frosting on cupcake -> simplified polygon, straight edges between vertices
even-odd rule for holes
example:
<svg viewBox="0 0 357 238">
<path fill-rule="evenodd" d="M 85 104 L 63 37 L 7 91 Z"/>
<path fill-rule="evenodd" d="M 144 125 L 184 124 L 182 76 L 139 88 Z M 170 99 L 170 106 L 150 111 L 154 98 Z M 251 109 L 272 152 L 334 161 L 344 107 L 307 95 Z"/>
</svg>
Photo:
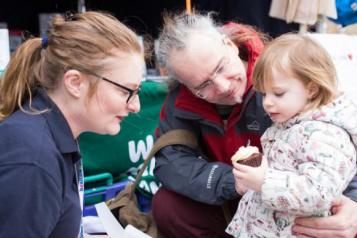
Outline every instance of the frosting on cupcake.
<svg viewBox="0 0 357 238">
<path fill-rule="evenodd" d="M 259 151 L 258 147 L 254 146 L 250 146 L 244 147 L 246 146 L 241 146 L 236 153 L 232 156 L 231 160 L 234 162 L 238 162 L 237 161 L 246 159 L 252 155 L 256 153 L 259 153 Z"/>
</svg>

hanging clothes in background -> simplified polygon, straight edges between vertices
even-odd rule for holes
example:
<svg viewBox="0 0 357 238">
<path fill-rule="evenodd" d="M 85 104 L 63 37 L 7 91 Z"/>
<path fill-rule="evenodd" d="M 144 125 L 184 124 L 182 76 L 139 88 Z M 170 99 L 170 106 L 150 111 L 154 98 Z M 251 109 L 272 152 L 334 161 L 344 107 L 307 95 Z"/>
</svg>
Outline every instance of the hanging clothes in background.
<svg viewBox="0 0 357 238">
<path fill-rule="evenodd" d="M 221 22 L 235 21 L 241 23 L 251 25 L 257 27 L 261 31 L 268 34 L 272 37 L 276 37 L 287 32 L 295 31 L 299 28 L 298 24 L 293 23 L 289 24 L 282 20 L 270 17 L 269 15 L 269 11 L 271 3 L 271 0 L 223 0 L 219 1 L 215 0 L 192 0 L 192 7 L 196 10 L 202 12 L 213 11 L 217 13 L 217 20 Z"/>
<path fill-rule="evenodd" d="M 293 22 L 303 24 L 312 25 L 316 23 L 319 16 L 326 16 L 330 18 L 337 19 L 337 14 L 335 0 L 272 0 L 270 9 L 269 14 L 272 17 L 284 20 L 288 23 L 292 23 Z"/>
</svg>

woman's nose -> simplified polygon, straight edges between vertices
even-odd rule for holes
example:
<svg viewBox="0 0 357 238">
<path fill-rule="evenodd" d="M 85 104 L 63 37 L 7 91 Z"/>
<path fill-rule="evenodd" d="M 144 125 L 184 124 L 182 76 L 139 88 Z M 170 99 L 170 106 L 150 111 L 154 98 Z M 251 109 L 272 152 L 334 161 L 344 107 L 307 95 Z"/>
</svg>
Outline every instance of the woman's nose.
<svg viewBox="0 0 357 238">
<path fill-rule="evenodd" d="M 138 95 L 136 95 L 134 99 L 127 104 L 127 107 L 130 112 L 135 113 L 139 112 L 140 110 L 140 100 Z"/>
</svg>

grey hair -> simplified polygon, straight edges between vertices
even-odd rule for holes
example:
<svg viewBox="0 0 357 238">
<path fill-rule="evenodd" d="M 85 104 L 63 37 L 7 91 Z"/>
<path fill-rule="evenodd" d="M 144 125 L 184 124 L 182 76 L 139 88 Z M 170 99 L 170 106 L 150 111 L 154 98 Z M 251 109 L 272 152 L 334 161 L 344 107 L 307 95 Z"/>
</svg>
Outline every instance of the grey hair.
<svg viewBox="0 0 357 238">
<path fill-rule="evenodd" d="M 187 43 L 189 39 L 193 33 L 197 33 L 210 36 L 210 38 L 217 38 L 218 40 L 222 38 L 219 27 L 214 21 L 212 17 L 212 13 L 208 13 L 207 15 L 182 13 L 177 15 L 171 16 L 165 16 L 164 21 L 164 26 L 159 36 L 159 47 L 157 56 L 159 63 L 167 69 L 169 75 L 174 78 L 178 79 L 170 63 L 170 56 L 174 50 L 182 50 L 188 47 Z"/>
</svg>

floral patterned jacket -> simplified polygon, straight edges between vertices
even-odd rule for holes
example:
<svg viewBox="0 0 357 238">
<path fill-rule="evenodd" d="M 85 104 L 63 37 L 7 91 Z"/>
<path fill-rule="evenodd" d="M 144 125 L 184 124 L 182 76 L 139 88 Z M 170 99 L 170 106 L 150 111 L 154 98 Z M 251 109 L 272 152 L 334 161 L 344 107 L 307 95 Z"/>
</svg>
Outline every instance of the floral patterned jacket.
<svg viewBox="0 0 357 238">
<path fill-rule="evenodd" d="M 291 227 L 296 216 L 323 216 L 328 214 L 332 202 L 336 197 L 340 196 L 356 173 L 357 123 L 357 106 L 343 94 L 327 105 L 321 107 L 317 110 L 306 112 L 280 124 L 275 124 L 268 129 L 261 138 L 263 153 L 268 159 L 269 167 L 266 172 L 261 192 L 255 192 L 250 190 L 245 194 L 240 202 L 238 210 L 226 231 L 236 237 L 294 237 L 291 233 Z"/>
</svg>

